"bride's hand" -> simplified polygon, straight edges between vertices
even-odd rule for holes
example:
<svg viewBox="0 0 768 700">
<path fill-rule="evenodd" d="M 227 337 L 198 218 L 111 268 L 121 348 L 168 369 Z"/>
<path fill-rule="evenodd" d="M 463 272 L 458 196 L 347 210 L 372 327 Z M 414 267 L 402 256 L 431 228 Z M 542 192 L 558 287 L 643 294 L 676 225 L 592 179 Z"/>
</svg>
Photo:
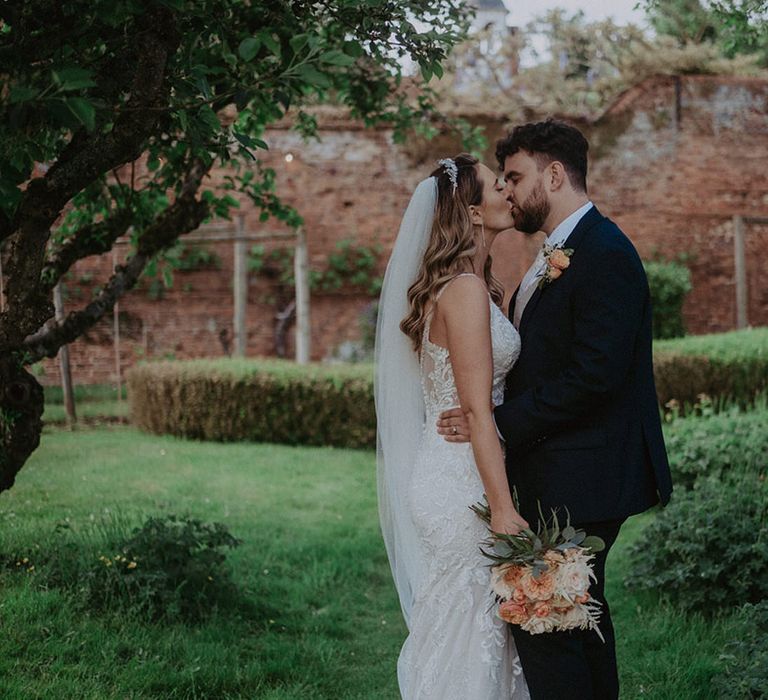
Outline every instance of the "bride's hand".
<svg viewBox="0 0 768 700">
<path fill-rule="evenodd" d="M 492 513 L 490 527 L 493 532 L 513 535 L 517 535 L 524 530 L 529 529 L 529 523 L 518 513 L 514 511 L 507 515 L 501 515 L 497 516 Z"/>
</svg>

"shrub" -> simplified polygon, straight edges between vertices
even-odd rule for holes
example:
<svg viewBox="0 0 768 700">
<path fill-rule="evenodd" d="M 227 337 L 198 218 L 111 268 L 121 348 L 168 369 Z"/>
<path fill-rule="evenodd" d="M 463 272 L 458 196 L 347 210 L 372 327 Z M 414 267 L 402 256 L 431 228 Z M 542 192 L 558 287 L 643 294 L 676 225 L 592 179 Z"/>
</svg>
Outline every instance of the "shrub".
<svg viewBox="0 0 768 700">
<path fill-rule="evenodd" d="M 685 330 L 682 311 L 683 303 L 687 294 L 692 288 L 690 271 L 683 265 L 673 262 L 650 261 L 643 263 L 648 279 L 653 309 L 653 338 L 672 338 L 685 335 Z"/>
<path fill-rule="evenodd" d="M 722 700 L 748 700 L 768 697 L 768 599 L 754 605 L 746 605 L 739 611 L 739 621 L 738 638 L 727 645 L 721 657 L 725 662 L 725 671 L 713 681 L 715 689 Z"/>
<path fill-rule="evenodd" d="M 89 606 L 97 608 L 106 607 L 116 601 L 152 619 L 167 617 L 188 620 L 200 620 L 214 607 L 224 602 L 235 591 L 228 570 L 223 567 L 226 557 L 221 549 L 237 547 L 241 542 L 230 534 L 226 526 L 220 523 L 209 524 L 193 518 L 179 518 L 173 514 L 161 517 L 151 517 L 126 540 L 115 543 L 108 555 L 99 555 L 99 563 L 86 573 Z"/>
<path fill-rule="evenodd" d="M 665 423 L 664 428 L 665 439 L 675 488 L 691 488 L 697 478 L 704 476 L 722 477 L 731 472 L 751 472 L 757 475 L 765 475 L 768 464 L 768 408 L 763 407 L 757 410 L 744 413 L 733 408 L 720 414 L 698 417 L 694 416 Z"/>
<path fill-rule="evenodd" d="M 714 478 L 700 479 L 692 490 L 676 490 L 671 502 L 644 531 L 639 539 L 630 549 L 631 564 L 625 583 L 632 588 L 660 592 L 684 609 L 711 612 L 719 609 L 757 602 L 768 595 L 768 481 L 752 475 L 722 480 Z"/>
<path fill-rule="evenodd" d="M 376 425 L 372 394 L 373 377 L 370 365 L 342 366 L 298 365 L 287 361 L 265 360 L 256 361 L 223 359 L 151 363 L 136 366 L 129 371 L 127 380 L 132 419 L 137 426 L 150 432 L 202 439 L 226 441 L 248 440 L 294 444 L 327 445 L 357 448 L 375 446 Z"/>
<path fill-rule="evenodd" d="M 654 343 L 654 371 L 658 398 L 661 405 L 665 406 L 671 402 L 678 404 L 682 408 L 696 402 L 700 394 L 705 394 L 714 399 L 735 401 L 744 406 L 753 404 L 757 396 L 768 389 L 768 328 L 763 327 L 710 335 L 696 336 Z"/>
<path fill-rule="evenodd" d="M 66 590 L 74 594 L 88 610 L 100 610 L 118 607 L 146 619 L 174 619 L 196 622 L 218 607 L 231 604 L 237 599 L 237 592 L 225 563 L 224 548 L 234 548 L 241 543 L 220 523 L 205 523 L 197 519 L 170 515 L 151 517 L 141 526 L 129 532 L 125 518 L 112 516 L 101 522 L 90 532 L 73 532 L 67 523 L 59 523 L 53 536 L 31 555 L 4 556 L 5 568 L 26 573 L 34 572 L 40 585 Z"/>
</svg>

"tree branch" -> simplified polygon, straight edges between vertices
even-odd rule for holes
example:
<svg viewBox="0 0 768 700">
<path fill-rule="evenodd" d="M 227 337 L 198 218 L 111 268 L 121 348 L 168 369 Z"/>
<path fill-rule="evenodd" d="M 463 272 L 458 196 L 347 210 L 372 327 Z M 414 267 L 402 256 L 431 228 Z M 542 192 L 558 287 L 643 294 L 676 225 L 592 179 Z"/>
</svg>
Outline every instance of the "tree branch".
<svg viewBox="0 0 768 700">
<path fill-rule="evenodd" d="M 13 231 L 19 230 L 11 249 L 8 266 L 9 280 L 7 290 L 8 310 L 0 315 L 0 351 L 18 347 L 28 335 L 37 329 L 54 314 L 50 296 L 39 288 L 40 275 L 45 259 L 45 249 L 50 233 L 50 228 L 68 200 L 102 174 L 119 165 L 135 160 L 140 156 L 147 138 L 155 127 L 156 118 L 151 111 L 139 112 L 129 117 L 119 117 L 110 133 L 87 135 L 82 131 L 75 134 L 56 162 L 43 177 L 32 179 L 25 190 L 14 217 Z M 168 55 L 178 47 L 180 37 L 173 23 L 173 12 L 158 6 L 142 17 L 146 29 L 137 34 L 137 52 L 139 57 L 128 103 L 152 107 L 167 101 L 168 87 L 164 78 Z"/>
<path fill-rule="evenodd" d="M 139 240 L 136 254 L 129 259 L 126 265 L 117 267 L 113 275 L 97 297 L 83 309 L 69 314 L 63 321 L 48 325 L 24 341 L 25 359 L 26 363 L 34 363 L 46 357 L 54 357 L 62 345 L 72 342 L 112 309 L 118 299 L 135 286 L 144 268 L 152 257 L 175 242 L 179 236 L 196 229 L 209 214 L 209 204 L 196 200 L 195 195 L 208 168 L 198 159 L 193 165 L 176 201 L 160 214 L 152 224 L 144 230 Z"/>
<path fill-rule="evenodd" d="M 115 241 L 128 230 L 132 222 L 134 212 L 127 208 L 117 210 L 109 219 L 87 225 L 79 229 L 58 248 L 46 263 L 41 273 L 41 289 L 47 293 L 51 290 L 76 261 L 94 255 L 99 255 L 110 251 Z"/>
</svg>

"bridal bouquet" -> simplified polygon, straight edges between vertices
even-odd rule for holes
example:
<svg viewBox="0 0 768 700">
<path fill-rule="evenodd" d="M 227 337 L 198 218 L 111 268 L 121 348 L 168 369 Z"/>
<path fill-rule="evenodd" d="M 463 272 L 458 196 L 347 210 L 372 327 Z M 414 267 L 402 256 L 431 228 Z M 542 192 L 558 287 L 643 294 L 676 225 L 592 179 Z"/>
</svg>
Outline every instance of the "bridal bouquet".
<svg viewBox="0 0 768 700">
<path fill-rule="evenodd" d="M 604 541 L 571 526 L 569 517 L 561 530 L 555 510 L 549 520 L 545 520 L 540 510 L 541 517 L 536 533 L 529 529 L 514 535 L 492 532 L 481 548 L 482 553 L 491 560 L 491 586 L 497 606 L 497 614 L 502 620 L 515 625 L 532 634 L 576 629 L 592 629 L 603 639 L 598 626 L 601 602 L 589 598 L 590 581 L 595 579 L 591 561 L 596 553 L 604 548 Z M 486 501 L 469 507 L 489 525 L 492 514 Z"/>
</svg>

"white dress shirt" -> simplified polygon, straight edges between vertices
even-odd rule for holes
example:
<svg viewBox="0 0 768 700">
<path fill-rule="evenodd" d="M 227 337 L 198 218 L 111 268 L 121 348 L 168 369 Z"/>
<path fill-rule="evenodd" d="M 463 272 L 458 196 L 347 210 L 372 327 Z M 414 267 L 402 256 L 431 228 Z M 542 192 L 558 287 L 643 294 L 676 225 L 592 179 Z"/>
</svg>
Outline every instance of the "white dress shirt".
<svg viewBox="0 0 768 700">
<path fill-rule="evenodd" d="M 544 258 L 544 245 L 555 247 L 563 244 L 586 213 L 595 205 L 590 200 L 567 217 L 549 234 L 532 264 L 524 276 L 517 294 L 512 320 L 515 327 L 519 329 L 521 318 L 526 305 L 534 292 L 540 276 L 544 272 L 546 265 Z"/>
</svg>

